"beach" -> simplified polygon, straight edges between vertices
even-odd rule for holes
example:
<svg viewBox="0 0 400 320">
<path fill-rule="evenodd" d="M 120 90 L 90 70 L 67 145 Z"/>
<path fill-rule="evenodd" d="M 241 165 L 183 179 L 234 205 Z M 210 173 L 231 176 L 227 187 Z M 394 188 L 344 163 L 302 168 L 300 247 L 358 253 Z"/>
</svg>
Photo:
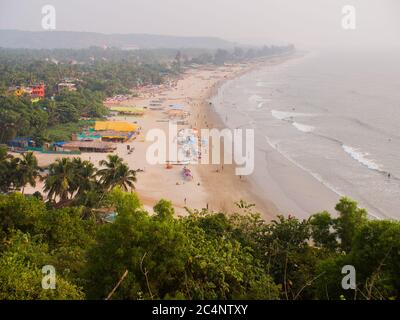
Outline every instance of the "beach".
<svg viewBox="0 0 400 320">
<path fill-rule="evenodd" d="M 248 178 L 235 175 L 235 165 L 192 164 L 188 165 L 193 175 L 193 181 L 187 181 L 182 177 L 182 165 L 175 165 L 168 169 L 163 164 L 149 165 L 146 159 L 146 151 L 152 142 L 145 141 L 146 133 L 152 129 L 157 128 L 168 132 L 168 121 L 163 111 L 147 109 L 144 117 L 122 116 L 114 116 L 108 120 L 117 121 L 126 121 L 134 123 L 142 128 L 141 134 L 133 141 L 118 144 L 115 153 L 124 159 L 131 169 L 142 169 L 137 174 L 136 190 L 145 208 L 149 210 L 161 199 L 171 200 L 178 216 L 187 214 L 186 207 L 195 210 L 209 209 L 214 211 L 233 212 L 237 207 L 235 203 L 242 200 L 255 205 L 265 220 L 270 220 L 279 213 L 273 203 L 258 193 L 254 192 L 254 186 Z M 141 89 L 137 97 L 118 102 L 118 106 L 149 106 L 152 101 L 159 99 L 163 101 L 163 105 L 180 104 L 185 106 L 185 110 L 190 114 L 187 125 L 179 126 L 179 128 L 187 127 L 200 129 L 208 127 L 220 129 L 225 127 L 220 117 L 209 102 L 223 83 L 257 69 L 262 66 L 276 65 L 290 58 L 286 57 L 277 57 L 261 61 L 217 67 L 204 67 L 186 70 L 173 84 Z M 40 166 L 46 166 L 63 156 L 57 154 L 44 154 L 35 152 Z M 107 153 L 92 153 L 86 152 L 78 155 L 82 159 L 92 161 L 97 167 L 99 162 L 107 157 Z M 43 182 L 38 181 L 35 188 L 27 186 L 25 193 L 43 192 Z M 130 154 L 127 149 L 128 143 L 134 151 Z M 77 155 L 62 155 L 68 157 L 73 157 Z M 116 104 L 105 102 L 110 106 Z"/>
</svg>

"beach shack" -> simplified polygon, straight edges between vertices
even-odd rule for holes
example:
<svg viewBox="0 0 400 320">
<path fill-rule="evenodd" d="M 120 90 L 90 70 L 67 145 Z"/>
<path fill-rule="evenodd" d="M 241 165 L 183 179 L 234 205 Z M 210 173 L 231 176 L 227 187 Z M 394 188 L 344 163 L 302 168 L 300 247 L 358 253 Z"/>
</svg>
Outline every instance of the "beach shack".
<svg viewBox="0 0 400 320">
<path fill-rule="evenodd" d="M 8 144 L 12 151 L 13 150 L 27 150 L 28 147 L 35 147 L 35 143 L 33 139 L 31 138 L 22 137 L 18 137 L 9 141 Z"/>
<path fill-rule="evenodd" d="M 120 121 L 96 121 L 94 129 L 97 135 L 101 136 L 101 141 L 112 142 L 125 142 L 131 139 L 138 131 L 138 126 L 134 124 L 128 122 Z"/>
<path fill-rule="evenodd" d="M 179 104 L 171 104 L 173 105 L 169 105 L 169 107 L 166 113 L 170 119 L 174 119 L 178 118 L 183 119 L 185 118 L 190 114 L 184 110 L 184 106 Z"/>
<path fill-rule="evenodd" d="M 63 144 L 62 147 L 65 150 L 70 151 L 91 152 L 99 152 L 106 153 L 115 151 L 117 147 L 114 143 L 109 142 L 95 141 L 71 141 Z"/>
</svg>

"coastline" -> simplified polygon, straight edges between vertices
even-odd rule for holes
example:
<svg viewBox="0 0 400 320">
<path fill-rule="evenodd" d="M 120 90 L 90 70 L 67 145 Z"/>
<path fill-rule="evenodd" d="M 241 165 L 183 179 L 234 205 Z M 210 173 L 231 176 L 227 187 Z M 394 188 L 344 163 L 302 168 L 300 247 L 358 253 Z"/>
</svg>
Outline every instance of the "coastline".
<svg viewBox="0 0 400 320">
<path fill-rule="evenodd" d="M 189 165 L 194 177 L 194 181 L 186 182 L 182 177 L 181 170 L 183 166 L 174 166 L 168 171 L 164 165 L 149 165 L 146 160 L 146 151 L 151 142 L 145 141 L 145 137 L 148 130 L 156 128 L 168 132 L 168 123 L 161 119 L 165 119 L 162 111 L 148 109 L 144 117 L 120 116 L 113 116 L 110 120 L 120 120 L 138 123 L 143 129 L 142 133 L 136 140 L 117 144 L 116 154 L 123 158 L 132 169 L 141 169 L 145 171 L 138 174 L 138 180 L 136 184 L 136 190 L 145 208 L 151 211 L 153 206 L 161 199 L 171 200 L 177 215 L 187 215 L 186 208 L 201 210 L 205 208 L 215 211 L 230 213 L 238 209 L 234 203 L 242 200 L 255 205 L 255 209 L 267 221 L 273 219 L 279 212 L 274 203 L 264 196 L 256 193 L 254 185 L 248 177 L 240 178 L 234 174 L 235 165 L 224 165 L 222 170 L 218 170 L 220 166 L 209 164 Z M 272 57 L 261 61 L 217 67 L 204 67 L 186 70 L 182 76 L 172 84 L 147 89 L 136 97 L 117 104 L 122 105 L 133 105 L 140 106 L 149 105 L 151 100 L 164 99 L 164 104 L 180 103 L 185 105 L 185 111 L 189 111 L 188 125 L 179 127 L 205 128 L 207 127 L 220 129 L 226 128 L 220 116 L 209 103 L 222 85 L 228 81 L 268 65 L 277 65 L 297 55 L 295 54 Z M 62 156 L 53 154 L 45 154 L 35 153 L 41 166 L 46 166 Z M 107 154 L 101 153 L 83 153 L 78 157 L 91 161 L 97 166 L 100 160 L 106 159 Z M 38 182 L 35 188 L 29 186 L 25 189 L 28 194 L 37 191 L 42 192 L 43 182 Z M 135 150 L 131 156 L 127 151 L 127 143 Z"/>
<path fill-rule="evenodd" d="M 255 187 L 253 181 L 248 177 L 240 178 L 234 174 L 235 165 L 225 165 L 222 173 L 219 165 L 209 165 L 199 165 L 199 172 L 205 182 L 206 188 L 208 191 L 207 197 L 212 209 L 219 210 L 227 213 L 232 212 L 238 209 L 235 203 L 242 200 L 250 204 L 255 204 L 255 210 L 260 213 L 263 219 L 269 221 L 273 219 L 280 212 L 274 203 L 268 198 L 255 191 Z M 220 129 L 227 128 L 220 114 L 208 103 L 218 92 L 222 85 L 229 81 L 237 78 L 269 65 L 276 65 L 282 63 L 288 59 L 292 59 L 295 54 L 291 54 L 267 59 L 261 62 L 255 62 L 247 68 L 233 74 L 229 77 L 215 83 L 209 91 L 206 97 L 202 102 L 202 111 L 205 116 L 203 126 L 209 125 L 213 128 Z"/>
<path fill-rule="evenodd" d="M 337 192 L 329 185 L 311 171 L 296 162 L 270 142 L 268 137 L 260 131 L 256 129 L 255 162 L 255 169 L 252 175 L 246 177 L 249 181 L 247 188 L 251 193 L 253 198 L 257 198 L 267 204 L 266 212 L 270 213 L 265 218 L 273 217 L 277 214 L 289 215 L 306 219 L 312 214 L 326 210 L 335 215 L 335 206 L 343 195 Z M 239 115 L 230 114 L 230 107 L 225 105 L 219 109 L 220 117 L 224 118 L 229 116 L 229 120 L 237 125 L 241 126 L 245 124 L 242 120 Z M 217 104 L 224 103 L 222 97 L 227 94 L 222 91 Z M 290 58 L 302 58 L 304 55 L 293 54 Z M 262 72 L 268 72 L 265 68 L 269 65 L 261 65 Z M 251 78 L 251 73 L 246 72 L 244 76 Z M 272 203 L 272 207 L 267 205 Z"/>
</svg>

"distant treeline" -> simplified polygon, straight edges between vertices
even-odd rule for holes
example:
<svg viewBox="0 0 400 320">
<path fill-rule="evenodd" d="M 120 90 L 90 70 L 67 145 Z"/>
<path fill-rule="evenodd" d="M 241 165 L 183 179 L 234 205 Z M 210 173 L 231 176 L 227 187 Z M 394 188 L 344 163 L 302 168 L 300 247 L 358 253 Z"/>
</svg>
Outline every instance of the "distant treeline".
<svg viewBox="0 0 400 320">
<path fill-rule="evenodd" d="M 119 93 L 126 93 L 135 86 L 146 84 L 158 84 L 162 82 L 164 76 L 181 72 L 180 68 L 194 64 L 220 64 L 238 62 L 290 52 L 294 50 L 293 45 L 288 46 L 266 46 L 259 48 L 245 48 L 237 47 L 231 50 L 184 49 L 180 50 L 172 49 L 160 49 L 122 50 L 114 48 L 105 49 L 96 47 L 75 50 L 69 49 L 38 50 L 24 49 L 0 49 L 0 90 L 10 86 L 42 82 L 46 84 L 46 95 L 50 96 L 56 93 L 56 84 L 65 78 L 79 79 L 78 85 L 93 91 L 101 91 L 108 96 Z"/>
</svg>

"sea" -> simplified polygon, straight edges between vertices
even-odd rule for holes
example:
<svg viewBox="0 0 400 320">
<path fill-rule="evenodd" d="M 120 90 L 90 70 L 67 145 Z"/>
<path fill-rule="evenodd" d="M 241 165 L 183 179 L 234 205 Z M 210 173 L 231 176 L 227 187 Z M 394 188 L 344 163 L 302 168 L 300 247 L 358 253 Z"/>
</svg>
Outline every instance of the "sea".
<svg viewBox="0 0 400 320">
<path fill-rule="evenodd" d="M 324 210 L 335 212 L 334 205 L 340 197 L 347 196 L 357 201 L 361 207 L 367 208 L 370 217 L 378 219 L 386 218 L 400 219 L 400 52 L 380 50 L 322 50 L 302 53 L 281 63 L 269 65 L 229 81 L 222 85 L 212 101 L 214 107 L 228 128 L 251 128 L 255 130 L 255 168 L 253 174 L 249 177 L 261 197 L 265 197 L 272 201 L 283 214 L 292 214 L 306 217 L 310 214 Z"/>
</svg>

